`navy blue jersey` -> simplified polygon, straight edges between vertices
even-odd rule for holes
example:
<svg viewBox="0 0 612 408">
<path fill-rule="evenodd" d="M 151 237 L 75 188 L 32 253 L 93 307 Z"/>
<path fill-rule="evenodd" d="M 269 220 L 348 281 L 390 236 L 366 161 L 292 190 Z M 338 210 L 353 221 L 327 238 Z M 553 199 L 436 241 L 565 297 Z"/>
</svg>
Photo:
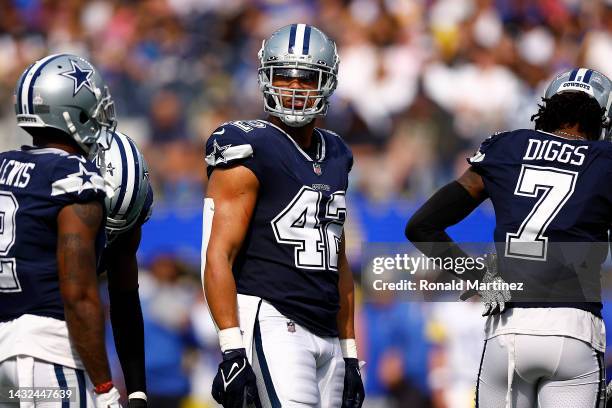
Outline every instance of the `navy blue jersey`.
<svg viewBox="0 0 612 408">
<path fill-rule="evenodd" d="M 12 320 L 24 314 L 29 314 L 64 319 L 64 311 L 59 287 L 57 265 L 57 215 L 65 205 L 97 201 L 104 205 L 105 192 L 103 180 L 94 164 L 82 157 L 71 155 L 59 149 L 49 148 L 44 149 L 24 147 L 20 150 L 0 152 L 0 321 Z M 97 251 L 99 255 L 104 245 L 104 229 L 101 225 L 97 242 Z"/>
<path fill-rule="evenodd" d="M 130 229 L 126 230 L 126 232 L 136 230 L 134 229 L 139 228 L 149 220 L 152 214 L 154 198 L 153 189 L 149 184 L 145 201 L 136 222 Z M 107 245 L 104 249 L 101 259 L 99 261 L 97 269 L 98 274 L 102 274 L 107 271 L 108 267 L 108 257 L 111 256 L 109 252 L 115 241 L 110 241 L 107 231 Z"/>
<path fill-rule="evenodd" d="M 320 336 L 337 336 L 336 316 L 339 309 L 338 276 L 338 251 L 346 214 L 345 195 L 348 184 L 348 174 L 352 166 L 352 155 L 349 148 L 337 134 L 321 129 L 314 129 L 314 136 L 317 149 L 312 158 L 297 145 L 289 135 L 269 122 L 258 120 L 224 124 L 214 132 L 207 142 L 206 151 L 209 177 L 215 169 L 239 164 L 251 170 L 259 181 L 258 199 L 243 245 L 233 267 L 238 293 L 260 297 L 270 302 L 283 314 Z"/>
<path fill-rule="evenodd" d="M 604 141 L 571 140 L 545 132 L 530 130 L 519 130 L 493 135 L 482 144 L 479 151 L 468 161 L 482 177 L 496 214 L 496 225 L 494 236 L 500 261 L 500 271 L 506 281 L 525 283 L 524 292 L 512 292 L 514 300 L 524 301 L 523 306 L 540 306 L 539 301 L 545 301 L 549 307 L 559 300 L 559 306 L 574 306 L 599 314 L 602 305 L 598 302 L 600 294 L 599 276 L 602 263 L 607 255 L 608 230 L 612 221 L 612 144 Z"/>
</svg>

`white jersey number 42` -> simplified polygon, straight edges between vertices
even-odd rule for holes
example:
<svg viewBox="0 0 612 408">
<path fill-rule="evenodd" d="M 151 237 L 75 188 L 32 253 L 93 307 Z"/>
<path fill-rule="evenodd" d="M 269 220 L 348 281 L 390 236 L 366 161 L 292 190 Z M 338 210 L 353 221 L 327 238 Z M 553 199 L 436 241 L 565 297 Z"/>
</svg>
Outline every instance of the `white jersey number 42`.
<svg viewBox="0 0 612 408">
<path fill-rule="evenodd" d="M 345 191 L 338 191 L 333 193 L 326 204 L 324 218 L 333 220 L 322 225 L 319 213 L 320 204 L 323 197 L 322 193 L 307 186 L 303 186 L 287 207 L 276 216 L 271 223 L 277 243 L 295 246 L 294 252 L 295 266 L 304 269 L 324 270 L 326 269 L 337 270 L 339 249 L 344 219 L 346 215 Z"/>
</svg>

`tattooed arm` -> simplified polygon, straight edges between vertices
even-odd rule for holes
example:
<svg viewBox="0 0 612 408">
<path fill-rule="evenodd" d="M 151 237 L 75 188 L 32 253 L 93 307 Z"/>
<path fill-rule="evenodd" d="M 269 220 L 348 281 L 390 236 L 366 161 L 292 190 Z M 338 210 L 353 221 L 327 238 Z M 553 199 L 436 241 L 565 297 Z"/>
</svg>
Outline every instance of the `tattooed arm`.
<svg viewBox="0 0 612 408">
<path fill-rule="evenodd" d="M 64 304 L 65 316 L 70 337 L 80 357 L 93 384 L 98 385 L 108 382 L 111 378 L 104 340 L 104 318 L 99 298 L 96 271 L 96 261 L 95 244 L 96 236 L 101 225 L 103 214 L 101 204 L 96 202 L 68 205 L 60 211 L 57 219 L 58 225 L 58 241 L 57 254 L 59 281 L 61 293 Z"/>
</svg>

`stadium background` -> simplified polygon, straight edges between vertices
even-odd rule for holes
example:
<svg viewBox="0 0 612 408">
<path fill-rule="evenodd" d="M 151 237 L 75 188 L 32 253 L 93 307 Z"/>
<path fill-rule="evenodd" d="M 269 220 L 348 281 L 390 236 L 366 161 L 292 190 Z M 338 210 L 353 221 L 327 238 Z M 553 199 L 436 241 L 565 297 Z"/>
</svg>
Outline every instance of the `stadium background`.
<svg viewBox="0 0 612 408">
<path fill-rule="evenodd" d="M 263 118 L 261 98 L 256 81 L 257 53 L 262 39 L 283 25 L 297 21 L 315 24 L 337 41 L 341 58 L 339 84 L 324 125 L 344 136 L 353 149 L 355 160 L 348 199 L 349 215 L 347 238 L 351 263 L 359 274 L 361 242 L 403 241 L 403 225 L 412 212 L 432 191 L 462 172 L 480 141 L 495 131 L 531 126 L 529 118 L 535 112 L 546 81 L 557 71 L 580 65 L 595 68 L 612 77 L 612 1 L 546 0 L 337 0 L 315 1 L 253 0 L 48 1 L 42 0 L 0 0 L 0 147 L 4 150 L 29 142 L 29 138 L 16 129 L 13 108 L 13 87 L 20 73 L 33 61 L 49 53 L 70 52 L 90 58 L 109 83 L 119 117 L 119 129 L 136 140 L 147 158 L 156 195 L 153 217 L 145 227 L 139 258 L 142 270 L 141 293 L 145 315 L 148 391 L 163 406 L 209 406 L 209 387 L 219 359 L 217 340 L 199 287 L 199 257 L 202 187 L 206 185 L 203 158 L 204 140 L 224 120 Z M 482 345 L 482 321 L 477 303 L 412 304 L 383 300 L 359 303 L 357 317 L 361 356 L 366 362 L 367 407 L 470 407 Z M 487 204 L 451 230 L 454 237 L 464 241 L 489 241 L 492 235 L 493 215 Z"/>
</svg>

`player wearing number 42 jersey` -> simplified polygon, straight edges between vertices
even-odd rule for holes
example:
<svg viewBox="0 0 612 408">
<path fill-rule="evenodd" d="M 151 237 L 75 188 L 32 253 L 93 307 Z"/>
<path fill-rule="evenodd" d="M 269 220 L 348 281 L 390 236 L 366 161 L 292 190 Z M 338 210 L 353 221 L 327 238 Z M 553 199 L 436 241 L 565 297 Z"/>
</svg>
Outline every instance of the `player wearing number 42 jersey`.
<svg viewBox="0 0 612 408">
<path fill-rule="evenodd" d="M 212 315 L 218 327 L 223 359 L 213 385 L 213 397 L 225 407 L 242 407 L 245 400 L 259 406 L 360 407 L 364 397 L 354 337 L 353 316 L 353 281 L 346 257 L 343 229 L 346 213 L 345 196 L 353 160 L 350 150 L 340 137 L 332 132 L 315 127 L 315 117 L 326 114 L 329 97 L 335 88 L 338 60 L 335 43 L 317 28 L 303 24 L 294 24 L 280 29 L 264 42 L 260 54 L 259 81 L 269 119 L 229 122 L 216 129 L 207 142 L 206 159 L 209 181 L 204 213 L 205 233 L 203 244 L 205 258 L 204 287 Z"/>
<path fill-rule="evenodd" d="M 494 276 L 498 283 L 509 282 L 524 284 L 524 290 L 511 292 L 511 303 L 503 290 L 483 290 L 479 293 L 490 303 L 487 308 L 486 337 L 477 386 L 476 404 L 482 408 L 574 407 L 579 408 L 604 407 L 606 397 L 603 355 L 605 348 L 605 328 L 601 317 L 600 272 L 608 251 L 608 231 L 612 223 L 612 164 L 610 80 L 598 71 L 582 68 L 562 73 L 551 82 L 535 119 L 535 130 L 525 129 L 497 134 L 486 140 L 475 155 L 467 160 L 471 166 L 458 180 L 444 187 L 425 203 L 407 224 L 407 237 L 428 255 L 438 255 L 436 251 L 460 252 L 443 229 L 462 220 L 487 197 L 491 199 L 496 215 L 495 238 L 498 262 L 491 262 L 485 275 L 477 278 L 486 281 Z"/>
</svg>

